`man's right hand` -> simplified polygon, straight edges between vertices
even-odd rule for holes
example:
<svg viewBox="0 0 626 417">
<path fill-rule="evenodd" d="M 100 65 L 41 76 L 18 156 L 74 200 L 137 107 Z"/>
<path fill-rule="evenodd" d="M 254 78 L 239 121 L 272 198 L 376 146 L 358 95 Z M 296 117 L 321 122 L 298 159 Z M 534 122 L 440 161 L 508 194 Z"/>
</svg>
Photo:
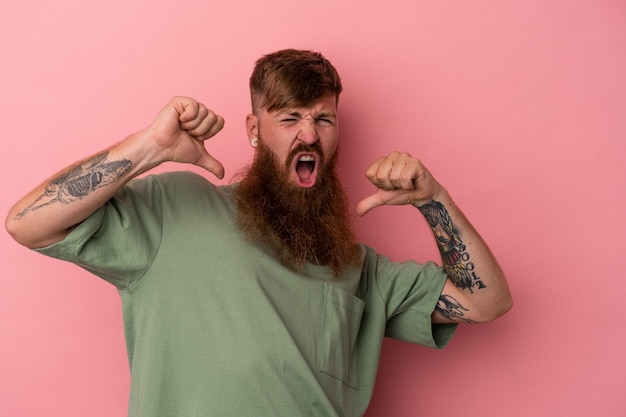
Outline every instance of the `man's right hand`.
<svg viewBox="0 0 626 417">
<path fill-rule="evenodd" d="M 223 129 L 224 119 L 191 98 L 176 97 L 163 109 L 149 127 L 129 136 L 124 140 L 93 156 L 74 163 L 42 183 L 21 199 L 10 209 L 5 224 L 6 229 L 19 243 L 32 248 L 43 247 L 60 241 L 77 225 L 97 210 L 130 180 L 164 162 L 170 161 L 195 164 L 208 170 L 221 179 L 224 175 L 224 168 L 221 163 L 210 155 L 204 147 L 204 141 Z"/>
<path fill-rule="evenodd" d="M 164 107 L 150 126 L 143 131 L 157 146 L 159 150 L 159 156 L 163 161 L 170 161 L 193 164 L 202 167 L 221 179 L 224 175 L 224 167 L 220 162 L 208 153 L 204 146 L 204 141 L 212 137 L 224 127 L 224 119 L 194 99 L 183 97 L 175 97 Z"/>
</svg>

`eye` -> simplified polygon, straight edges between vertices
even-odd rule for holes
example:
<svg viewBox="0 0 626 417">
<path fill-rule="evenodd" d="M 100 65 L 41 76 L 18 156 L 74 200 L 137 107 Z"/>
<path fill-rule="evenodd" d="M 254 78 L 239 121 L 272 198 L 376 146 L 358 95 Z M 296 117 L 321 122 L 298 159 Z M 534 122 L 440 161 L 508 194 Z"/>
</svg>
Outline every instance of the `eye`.
<svg viewBox="0 0 626 417">
<path fill-rule="evenodd" d="M 330 126 L 334 125 L 334 121 L 332 119 L 326 118 L 319 118 L 318 120 L 317 118 L 317 123 L 322 125 L 325 126 Z"/>
<path fill-rule="evenodd" d="M 293 118 L 286 118 L 279 120 L 284 123 L 293 123 L 297 122 L 297 119 Z"/>
</svg>

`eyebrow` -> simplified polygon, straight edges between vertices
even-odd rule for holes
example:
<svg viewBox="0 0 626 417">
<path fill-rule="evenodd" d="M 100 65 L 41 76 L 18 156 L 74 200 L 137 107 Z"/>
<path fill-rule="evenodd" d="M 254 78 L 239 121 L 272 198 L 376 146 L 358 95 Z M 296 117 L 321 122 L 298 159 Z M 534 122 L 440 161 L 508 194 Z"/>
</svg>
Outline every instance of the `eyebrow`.
<svg viewBox="0 0 626 417">
<path fill-rule="evenodd" d="M 287 115 L 296 117 L 301 118 L 303 118 L 303 114 L 296 110 L 283 110 L 278 113 L 278 116 Z M 322 112 L 316 115 L 310 114 L 315 118 L 330 118 L 328 117 L 336 118 L 336 114 L 323 111 Z"/>
</svg>

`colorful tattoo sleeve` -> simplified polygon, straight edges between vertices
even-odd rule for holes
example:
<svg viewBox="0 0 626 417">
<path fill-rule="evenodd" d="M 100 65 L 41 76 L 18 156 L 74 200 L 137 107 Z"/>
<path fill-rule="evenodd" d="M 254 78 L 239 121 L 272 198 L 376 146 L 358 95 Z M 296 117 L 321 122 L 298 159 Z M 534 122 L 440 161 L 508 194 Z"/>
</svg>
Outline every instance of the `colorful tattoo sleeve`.
<svg viewBox="0 0 626 417">
<path fill-rule="evenodd" d="M 476 289 L 487 288 L 475 270 L 475 266 L 467 249 L 453 223 L 444 205 L 437 201 L 433 201 L 419 208 L 432 229 L 443 261 L 443 267 L 452 283 L 457 287 L 463 290 L 469 290 L 471 294 Z M 470 311 L 464 307 L 453 297 L 442 293 L 435 311 L 443 317 L 452 320 L 473 323 L 470 319 L 465 318 L 465 313 Z"/>
</svg>

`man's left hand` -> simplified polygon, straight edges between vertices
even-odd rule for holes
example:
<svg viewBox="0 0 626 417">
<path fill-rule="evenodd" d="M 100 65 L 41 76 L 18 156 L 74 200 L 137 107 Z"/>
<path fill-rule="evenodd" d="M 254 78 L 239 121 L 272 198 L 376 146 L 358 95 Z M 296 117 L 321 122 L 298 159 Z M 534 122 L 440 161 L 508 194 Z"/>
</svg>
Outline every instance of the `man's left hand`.
<svg viewBox="0 0 626 417">
<path fill-rule="evenodd" d="M 377 187 L 375 192 L 361 201 L 357 206 L 357 215 L 362 216 L 374 208 L 383 205 L 404 205 L 411 204 L 417 207 L 430 201 L 442 188 L 420 161 L 407 153 L 394 152 L 387 156 L 380 158 L 369 167 L 366 173 L 367 178 Z"/>
</svg>

